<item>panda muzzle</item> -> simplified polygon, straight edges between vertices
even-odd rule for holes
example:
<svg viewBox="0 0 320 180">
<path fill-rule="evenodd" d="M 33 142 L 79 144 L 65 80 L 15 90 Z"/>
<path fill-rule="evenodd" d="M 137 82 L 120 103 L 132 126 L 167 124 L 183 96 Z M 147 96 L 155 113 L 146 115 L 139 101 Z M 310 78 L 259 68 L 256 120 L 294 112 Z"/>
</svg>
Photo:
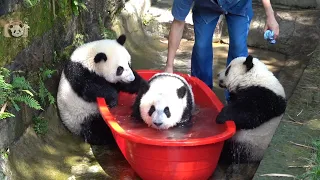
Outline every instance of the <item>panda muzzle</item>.
<svg viewBox="0 0 320 180">
<path fill-rule="evenodd" d="M 130 82 L 134 81 L 135 79 L 135 77 L 133 73 L 131 73 L 133 72 L 129 73 L 125 76 L 124 80 L 125 78 L 125 81 Z"/>
<path fill-rule="evenodd" d="M 226 88 L 226 87 L 221 79 L 219 82 L 219 87 L 222 88 Z"/>
</svg>

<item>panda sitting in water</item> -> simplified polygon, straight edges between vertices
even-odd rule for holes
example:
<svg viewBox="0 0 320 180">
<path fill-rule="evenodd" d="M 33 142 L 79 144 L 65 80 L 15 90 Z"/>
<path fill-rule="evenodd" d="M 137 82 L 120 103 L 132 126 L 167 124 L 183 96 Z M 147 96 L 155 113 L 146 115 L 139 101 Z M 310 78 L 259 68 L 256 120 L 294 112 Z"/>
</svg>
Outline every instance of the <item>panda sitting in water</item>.
<svg viewBox="0 0 320 180">
<path fill-rule="evenodd" d="M 220 87 L 225 88 L 230 92 L 230 102 L 221 110 L 216 119 L 216 123 L 221 124 L 229 120 L 234 121 L 237 129 L 236 133 L 230 140 L 226 141 L 221 157 L 226 162 L 246 163 L 250 162 L 254 163 L 262 160 L 264 152 L 270 142 L 275 131 L 286 109 L 286 98 L 284 88 L 273 74 L 264 63 L 250 55 L 246 57 L 239 57 L 233 60 L 226 69 L 218 74 L 219 84 Z"/>
<path fill-rule="evenodd" d="M 103 145 L 114 141 L 111 131 L 104 121 L 98 109 L 96 101 L 96 97 L 103 97 L 110 108 L 115 107 L 118 101 L 118 92 L 122 91 L 130 93 L 137 93 L 142 84 L 147 84 L 147 81 L 143 80 L 136 72 L 131 69 L 131 56 L 123 45 L 126 40 L 126 36 L 122 35 L 113 40 L 109 39 L 99 40 L 87 43 L 77 48 L 71 56 L 71 60 L 67 62 L 62 72 L 57 95 L 57 102 L 62 122 L 72 133 L 82 136 L 86 142 L 95 145 Z"/>
<path fill-rule="evenodd" d="M 168 129 L 172 127 L 179 126 L 187 125 L 191 122 L 192 114 L 195 105 L 194 102 L 194 96 L 190 86 L 184 78 L 179 75 L 170 73 L 157 73 L 149 80 L 148 84 L 144 84 L 141 88 L 132 107 L 133 109 L 132 113 L 132 117 L 139 120 L 143 120 L 147 125 L 156 129 Z"/>
</svg>

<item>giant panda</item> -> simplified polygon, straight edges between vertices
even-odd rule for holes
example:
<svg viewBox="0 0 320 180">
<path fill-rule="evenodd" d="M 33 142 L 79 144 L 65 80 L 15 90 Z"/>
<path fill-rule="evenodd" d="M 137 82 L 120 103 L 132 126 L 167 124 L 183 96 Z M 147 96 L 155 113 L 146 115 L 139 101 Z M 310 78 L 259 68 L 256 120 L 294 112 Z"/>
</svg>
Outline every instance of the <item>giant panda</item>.
<svg viewBox="0 0 320 180">
<path fill-rule="evenodd" d="M 140 77 L 131 67 L 131 57 L 124 45 L 126 39 L 126 35 L 121 35 L 116 39 L 104 39 L 86 43 L 77 48 L 72 54 L 70 60 L 66 63 L 62 72 L 59 84 L 57 96 L 57 103 L 61 119 L 63 123 L 71 132 L 84 138 L 87 143 L 95 145 L 102 145 L 114 142 L 111 132 L 101 116 L 96 101 L 97 97 L 104 97 L 109 108 L 117 106 L 118 98 L 118 92 L 122 91 L 130 93 L 137 93 L 141 85 L 148 82 Z"/>
<path fill-rule="evenodd" d="M 177 74 L 161 72 L 156 74 L 150 78 L 148 84 L 144 84 L 141 88 L 138 94 L 132 107 L 132 115 L 135 119 L 142 120 L 149 126 L 156 129 L 167 129 L 178 126 L 182 126 L 190 124 L 195 104 L 194 101 L 194 96 L 191 87 L 183 77 Z"/>
<path fill-rule="evenodd" d="M 221 155 L 222 162 L 235 164 L 242 163 L 258 163 L 262 160 L 264 152 L 270 142 L 275 131 L 286 109 L 286 95 L 283 87 L 271 71 L 269 71 L 266 65 L 258 59 L 249 55 L 246 57 L 239 57 L 234 59 L 222 72 L 218 73 L 219 85 L 222 88 L 226 88 L 230 93 L 230 102 L 221 110 L 216 119 L 216 123 L 221 124 L 229 120 L 234 121 L 237 129 L 236 134 L 226 142 Z"/>
</svg>

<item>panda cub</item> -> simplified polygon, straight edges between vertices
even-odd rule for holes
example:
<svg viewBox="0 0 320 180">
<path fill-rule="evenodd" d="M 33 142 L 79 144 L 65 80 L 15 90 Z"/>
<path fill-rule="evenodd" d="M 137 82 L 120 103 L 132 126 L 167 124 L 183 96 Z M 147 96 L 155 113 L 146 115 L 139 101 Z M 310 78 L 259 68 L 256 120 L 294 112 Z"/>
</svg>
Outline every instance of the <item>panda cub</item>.
<svg viewBox="0 0 320 180">
<path fill-rule="evenodd" d="M 188 124 L 190 121 L 191 123 L 192 112 L 194 108 L 194 96 L 190 86 L 184 78 L 179 75 L 170 73 L 158 73 L 153 76 L 145 86 L 141 87 L 139 92 L 133 105 L 133 109 L 132 116 L 137 119 L 142 120 L 148 125 L 156 129 L 167 129 L 176 126 Z"/>
<path fill-rule="evenodd" d="M 227 141 L 221 154 L 222 158 L 226 158 L 227 162 L 233 161 L 237 163 L 252 162 L 252 163 L 261 161 L 265 150 L 268 146 L 277 127 L 286 109 L 286 98 L 284 89 L 278 80 L 263 62 L 262 62 L 250 55 L 246 57 L 239 57 L 233 60 L 226 69 L 218 74 L 219 84 L 220 87 L 225 88 L 230 92 L 230 101 L 221 111 L 216 118 L 216 122 L 219 124 L 225 123 L 226 121 L 231 120 L 235 122 L 237 128 L 237 132 L 231 139 Z"/>
<path fill-rule="evenodd" d="M 57 98 L 58 107 L 63 124 L 74 134 L 82 136 L 86 142 L 96 145 L 102 145 L 107 143 L 114 142 L 113 137 L 109 128 L 104 121 L 100 114 L 96 101 L 96 97 L 103 97 L 110 108 L 115 107 L 118 101 L 118 92 L 122 91 L 130 93 L 137 93 L 141 84 L 148 82 L 144 80 L 131 68 L 131 59 L 130 55 L 124 46 L 126 39 L 126 35 L 122 35 L 113 40 L 109 39 L 99 40 L 84 44 L 76 49 L 72 54 L 70 60 L 66 63 L 62 73 L 58 89 Z"/>
</svg>

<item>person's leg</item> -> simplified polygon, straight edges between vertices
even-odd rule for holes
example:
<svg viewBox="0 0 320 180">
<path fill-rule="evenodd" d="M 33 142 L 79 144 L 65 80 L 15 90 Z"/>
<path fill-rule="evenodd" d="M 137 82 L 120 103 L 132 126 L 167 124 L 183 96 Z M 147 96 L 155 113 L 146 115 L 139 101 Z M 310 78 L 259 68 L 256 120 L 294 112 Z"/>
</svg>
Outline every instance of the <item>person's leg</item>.
<svg viewBox="0 0 320 180">
<path fill-rule="evenodd" d="M 216 15 L 211 21 L 207 23 L 198 13 L 193 13 L 194 30 L 195 38 L 195 42 L 193 48 L 191 60 L 191 75 L 200 79 L 212 89 L 213 87 L 213 74 L 212 70 L 213 62 L 213 53 L 212 40 L 214 31 L 217 23 L 219 19 L 219 14 Z"/>
<path fill-rule="evenodd" d="M 249 31 L 250 25 L 251 20 L 253 15 L 253 11 L 252 10 L 248 10 L 248 12 L 247 16 L 241 16 L 237 15 L 229 14 L 226 15 L 226 19 L 228 28 L 229 38 L 229 48 L 227 62 L 226 66 L 228 66 L 233 59 L 238 57 L 241 56 L 248 56 L 247 39 Z M 225 92 L 225 96 L 227 101 L 229 101 L 229 93 L 226 89 Z"/>
</svg>

